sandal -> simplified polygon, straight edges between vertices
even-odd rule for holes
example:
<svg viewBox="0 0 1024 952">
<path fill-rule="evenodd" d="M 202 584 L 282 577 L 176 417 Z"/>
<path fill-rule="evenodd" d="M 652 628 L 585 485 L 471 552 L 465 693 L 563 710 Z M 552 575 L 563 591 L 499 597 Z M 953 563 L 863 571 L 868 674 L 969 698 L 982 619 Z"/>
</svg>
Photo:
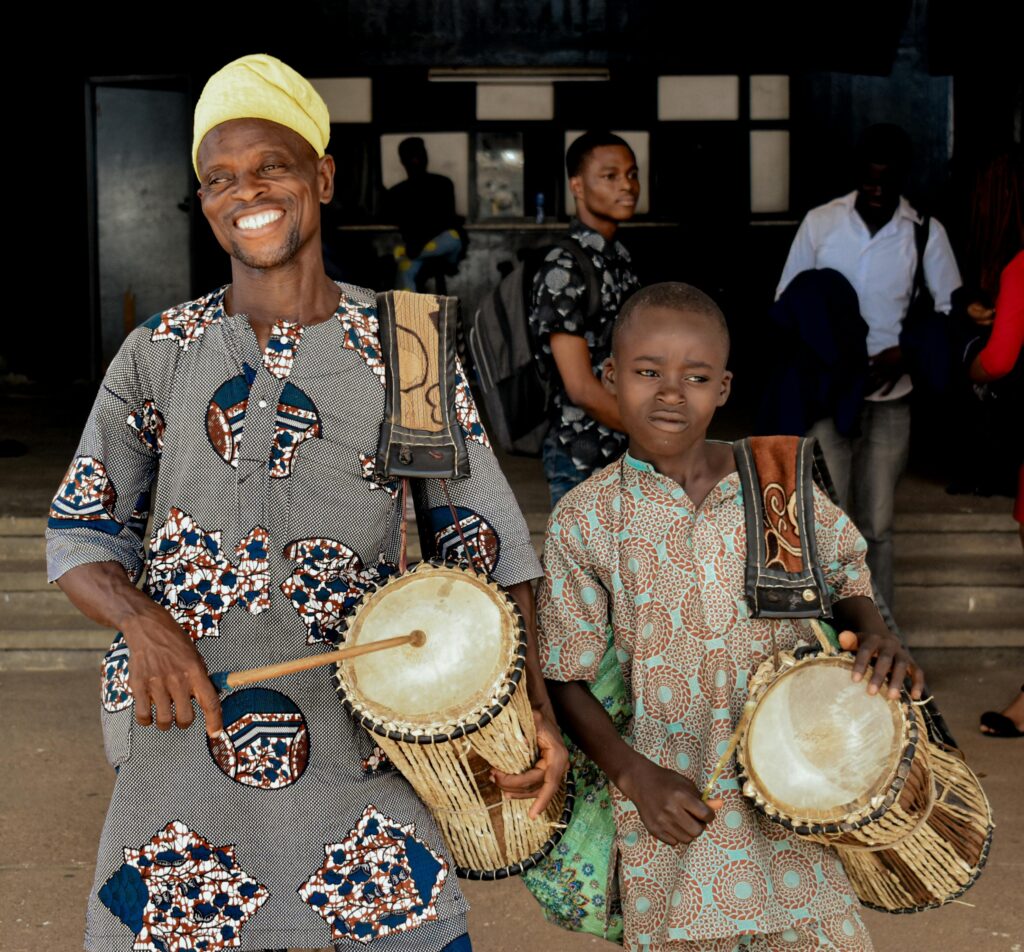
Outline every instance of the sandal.
<svg viewBox="0 0 1024 952">
<path fill-rule="evenodd" d="M 980 731 L 986 736 L 1009 738 L 1017 738 L 1024 737 L 1024 731 L 1019 730 L 1014 722 L 1003 714 L 995 711 L 985 711 L 980 718 L 980 725 L 989 729 Z"/>
</svg>

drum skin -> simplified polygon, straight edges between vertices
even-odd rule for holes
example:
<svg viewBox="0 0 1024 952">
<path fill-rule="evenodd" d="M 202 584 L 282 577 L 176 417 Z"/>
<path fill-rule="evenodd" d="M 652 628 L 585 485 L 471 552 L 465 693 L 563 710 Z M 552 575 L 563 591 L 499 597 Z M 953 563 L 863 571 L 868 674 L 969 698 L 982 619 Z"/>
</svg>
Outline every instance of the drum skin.
<svg viewBox="0 0 1024 952">
<path fill-rule="evenodd" d="M 902 752 L 903 716 L 898 704 L 890 703 L 882 694 L 868 695 L 863 684 L 851 681 L 849 665 L 839 658 L 787 669 L 763 692 L 749 726 L 746 741 L 749 775 L 768 800 L 784 815 L 816 823 L 840 822 L 884 794 L 891 783 Z"/>
<path fill-rule="evenodd" d="M 529 769 L 536 760 L 536 732 L 524 678 L 527 630 L 515 606 L 502 590 L 467 567 L 425 562 L 362 596 L 348 622 L 345 645 L 362 645 L 418 630 L 423 643 L 347 659 L 336 665 L 336 684 L 345 707 L 370 733 L 430 809 L 456 863 L 458 876 L 477 879 L 496 879 L 524 872 L 542 860 L 555 845 L 573 810 L 572 788 L 569 780 L 540 817 L 529 819 L 532 800 L 505 800 L 490 779 L 492 767 L 513 775 Z"/>
</svg>

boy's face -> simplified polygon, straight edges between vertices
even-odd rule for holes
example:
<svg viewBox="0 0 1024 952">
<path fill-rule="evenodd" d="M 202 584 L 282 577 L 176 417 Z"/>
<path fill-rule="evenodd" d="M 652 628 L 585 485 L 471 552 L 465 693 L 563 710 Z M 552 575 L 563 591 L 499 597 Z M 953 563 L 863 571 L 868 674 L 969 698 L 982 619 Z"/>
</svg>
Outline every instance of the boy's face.
<svg viewBox="0 0 1024 952">
<path fill-rule="evenodd" d="M 617 223 L 630 220 L 634 216 L 640 191 L 639 175 L 635 159 L 630 149 L 619 145 L 608 145 L 594 148 L 585 158 L 579 175 L 573 176 L 569 181 L 571 191 L 577 202 L 578 209 L 600 219 Z"/>
<path fill-rule="evenodd" d="M 726 370 L 727 344 L 712 319 L 702 315 L 665 308 L 647 308 L 634 314 L 617 341 L 614 355 L 604 364 L 603 384 L 617 399 L 620 415 L 630 440 L 630 449 L 634 456 L 651 461 L 676 455 L 703 440 L 716 409 L 725 403 L 730 391 L 732 374 Z"/>
</svg>

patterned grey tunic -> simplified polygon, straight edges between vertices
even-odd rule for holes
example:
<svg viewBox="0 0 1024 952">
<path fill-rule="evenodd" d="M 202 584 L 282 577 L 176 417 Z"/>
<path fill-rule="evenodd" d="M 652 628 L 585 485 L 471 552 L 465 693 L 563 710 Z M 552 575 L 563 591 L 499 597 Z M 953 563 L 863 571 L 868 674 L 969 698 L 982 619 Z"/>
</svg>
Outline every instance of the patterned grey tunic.
<svg viewBox="0 0 1024 952">
<path fill-rule="evenodd" d="M 246 317 L 223 312 L 223 290 L 159 314 L 131 334 L 109 369 L 71 466 L 51 508 L 47 537 L 50 579 L 84 563 L 115 560 L 168 610 L 195 641 L 210 671 L 237 670 L 329 650 L 341 637 L 340 621 L 369 583 L 393 571 L 399 554 L 400 505 L 397 485 L 378 486 L 368 476 L 383 416 L 385 367 L 381 363 L 373 294 L 343 285 L 336 317 L 311 327 L 278 323 L 263 354 Z M 117 779 L 100 846 L 86 939 L 89 950 L 182 950 L 259 949 L 373 942 L 375 949 L 438 950 L 464 932 L 466 907 L 444 846 L 427 811 L 361 728 L 343 712 L 327 667 L 232 692 L 223 699 L 225 731 L 209 744 L 201 715 L 186 731 L 137 726 L 127 677 L 128 651 L 119 634 L 104 660 L 101 686 L 105 745 Z M 460 370 L 457 383 L 459 419 L 466 435 L 473 476 L 448 485 L 465 535 L 494 580 L 507 587 L 541 574 L 524 521 L 491 452 Z M 442 554 L 462 555 L 453 518 L 436 485 L 427 484 L 429 520 Z M 153 538 L 143 547 L 149 509 L 153 514 Z"/>
</svg>

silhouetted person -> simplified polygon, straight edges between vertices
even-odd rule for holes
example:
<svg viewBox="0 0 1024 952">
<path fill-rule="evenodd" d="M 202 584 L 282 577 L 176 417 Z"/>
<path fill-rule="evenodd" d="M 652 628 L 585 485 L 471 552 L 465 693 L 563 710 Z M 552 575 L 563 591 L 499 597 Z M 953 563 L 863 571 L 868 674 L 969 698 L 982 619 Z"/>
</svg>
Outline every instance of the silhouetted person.
<svg viewBox="0 0 1024 952">
<path fill-rule="evenodd" d="M 404 243 L 393 249 L 397 265 L 397 285 L 400 289 L 416 290 L 418 277 L 425 263 L 431 259 L 441 259 L 444 272 L 453 273 L 464 245 L 457 229 L 459 221 L 455 211 L 454 187 L 450 178 L 427 171 L 428 157 L 423 140 L 417 136 L 403 139 L 398 148 L 399 156 L 408 176 L 406 180 L 388 190 L 386 198 L 386 212 L 388 219 L 397 223 Z"/>
<path fill-rule="evenodd" d="M 917 263 L 915 228 L 924 220 L 900 193 L 910 165 L 911 143 L 904 130 L 892 125 L 875 125 L 866 130 L 859 145 L 857 190 L 808 212 L 795 237 L 776 292 L 781 296 L 798 273 L 831 267 L 849 281 L 857 295 L 861 315 L 866 323 L 869 377 L 856 435 L 839 433 L 832 417 L 817 421 L 807 432 L 819 440 L 844 509 L 850 513 L 869 544 L 868 565 L 884 598 L 891 606 L 893 587 L 892 535 L 895 487 L 907 463 L 910 438 L 910 393 L 912 386 L 900 344 L 900 333 L 911 302 Z M 923 276 L 937 311 L 949 313 L 952 293 L 962 281 L 943 226 L 932 218 L 924 251 Z"/>
</svg>

